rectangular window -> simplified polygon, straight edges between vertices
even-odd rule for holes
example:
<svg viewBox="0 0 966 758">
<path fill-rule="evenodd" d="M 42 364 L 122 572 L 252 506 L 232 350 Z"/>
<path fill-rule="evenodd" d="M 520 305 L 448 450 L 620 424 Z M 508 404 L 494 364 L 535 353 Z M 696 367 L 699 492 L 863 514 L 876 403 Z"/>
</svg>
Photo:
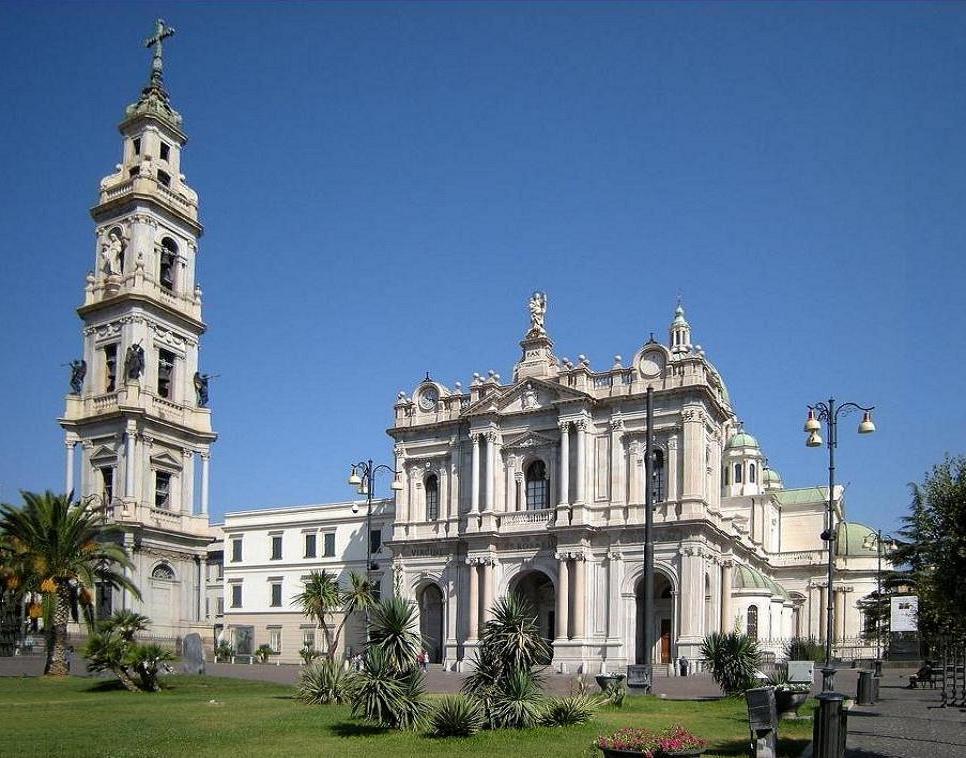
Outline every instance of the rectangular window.
<svg viewBox="0 0 966 758">
<path fill-rule="evenodd" d="M 231 585 L 231 608 L 240 608 L 242 605 L 242 583 L 236 583 Z"/>
<path fill-rule="evenodd" d="M 210 598 L 205 597 L 205 618 L 210 618 Z"/>
<path fill-rule="evenodd" d="M 323 535 L 324 542 L 323 549 L 323 557 L 333 557 L 335 554 L 335 532 L 330 532 Z"/>
<path fill-rule="evenodd" d="M 312 628 L 304 628 L 302 631 L 302 645 L 303 649 L 308 649 L 315 650 L 315 630 Z"/>
<path fill-rule="evenodd" d="M 316 552 L 317 548 L 316 543 L 316 534 L 305 534 L 305 558 L 312 558 L 316 557 Z"/>
<path fill-rule="evenodd" d="M 281 607 L 282 603 L 282 584 L 277 582 L 271 584 L 271 607 Z"/>
<path fill-rule="evenodd" d="M 172 393 L 172 379 L 174 371 L 175 354 L 161 348 L 158 352 L 158 368 L 157 391 L 159 396 L 163 398 L 169 398 Z"/>
<path fill-rule="evenodd" d="M 161 160 L 168 161 L 170 156 L 170 145 L 164 142 L 161 142 L 160 149 L 160 156 Z"/>
<path fill-rule="evenodd" d="M 282 629 L 277 627 L 275 628 L 269 628 L 269 645 L 273 653 L 278 654 L 281 652 L 281 641 Z"/>
<path fill-rule="evenodd" d="M 232 562 L 242 562 L 242 538 L 235 538 L 231 540 L 232 544 L 232 549 L 231 558 Z"/>
<path fill-rule="evenodd" d="M 166 172 L 159 170 L 158 169 L 157 176 L 158 183 L 166 187 L 170 187 L 170 175 Z"/>
<path fill-rule="evenodd" d="M 219 617 L 224 615 L 224 598 L 219 596 L 216 600 L 216 613 Z"/>
<path fill-rule="evenodd" d="M 171 474 L 159 471 L 155 473 L 155 507 L 159 509 L 163 509 L 167 510 L 171 508 L 170 495 Z"/>
<path fill-rule="evenodd" d="M 110 504 L 113 500 L 114 476 L 114 467 L 103 467 L 99 469 L 102 479 L 102 490 L 105 502 L 105 503 Z"/>
<path fill-rule="evenodd" d="M 129 178 L 133 179 L 133 178 L 137 177 L 140 173 L 140 166 L 133 166 L 129 171 Z"/>
<path fill-rule="evenodd" d="M 136 137 L 133 141 L 134 155 L 141 155 L 141 139 Z"/>
<path fill-rule="evenodd" d="M 104 355 L 105 375 L 105 392 L 114 392 L 116 388 L 117 348 L 119 347 L 115 344 L 107 345 L 103 348 Z"/>
<path fill-rule="evenodd" d="M 381 529 L 373 529 L 370 534 L 371 551 L 373 554 L 378 553 L 381 549 Z"/>
<path fill-rule="evenodd" d="M 271 538 L 272 542 L 271 553 L 271 560 L 281 560 L 282 556 L 282 535 L 273 535 Z"/>
</svg>

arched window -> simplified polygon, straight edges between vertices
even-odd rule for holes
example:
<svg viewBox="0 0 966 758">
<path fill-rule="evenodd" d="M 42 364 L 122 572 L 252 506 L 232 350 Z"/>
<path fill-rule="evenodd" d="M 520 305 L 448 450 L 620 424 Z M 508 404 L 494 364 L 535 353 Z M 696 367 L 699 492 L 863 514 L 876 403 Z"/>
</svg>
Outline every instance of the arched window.
<svg viewBox="0 0 966 758">
<path fill-rule="evenodd" d="M 426 517 L 427 521 L 434 521 L 439 519 L 439 490 L 438 477 L 434 474 L 430 474 L 425 480 L 424 484 L 426 503 Z"/>
<path fill-rule="evenodd" d="M 652 452 L 652 492 L 654 502 L 663 502 L 666 498 L 665 484 L 666 482 L 666 474 L 665 459 L 664 452 L 658 448 Z"/>
<path fill-rule="evenodd" d="M 174 570 L 168 565 L 164 563 L 159 563 L 153 570 L 151 575 L 153 579 L 160 579 L 169 581 L 173 581 L 175 578 Z"/>
<path fill-rule="evenodd" d="M 742 467 L 741 463 L 736 463 L 734 466 L 734 481 L 736 485 L 742 483 Z"/>
<path fill-rule="evenodd" d="M 525 473 L 527 510 L 541 510 L 549 507 L 549 481 L 546 474 L 546 468 L 543 461 L 538 460 L 531 463 L 527 468 Z"/>
<path fill-rule="evenodd" d="M 159 280 L 162 287 L 168 290 L 173 290 L 175 283 L 174 279 L 175 261 L 178 251 L 178 247 L 174 240 L 169 237 L 164 237 L 161 242 L 161 254 L 159 274 Z"/>
<path fill-rule="evenodd" d="M 750 463 L 749 465 L 748 478 L 750 483 L 756 483 L 756 467 L 754 463 Z"/>
<path fill-rule="evenodd" d="M 747 616 L 747 635 L 753 639 L 758 640 L 758 609 L 756 605 L 752 605 L 748 607 Z"/>
</svg>

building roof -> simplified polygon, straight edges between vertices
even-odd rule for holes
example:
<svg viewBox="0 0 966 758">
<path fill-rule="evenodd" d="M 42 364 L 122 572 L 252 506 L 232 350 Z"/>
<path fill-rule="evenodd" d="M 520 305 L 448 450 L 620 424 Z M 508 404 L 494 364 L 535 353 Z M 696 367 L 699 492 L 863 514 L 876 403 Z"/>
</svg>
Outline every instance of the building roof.
<svg viewBox="0 0 966 758">
<path fill-rule="evenodd" d="M 772 595 L 789 598 L 788 592 L 779 584 L 752 567 L 741 564 L 739 564 L 734 579 L 734 587 L 740 589 L 760 589 L 769 590 Z"/>
<path fill-rule="evenodd" d="M 776 486 L 780 488 L 782 485 L 782 479 L 778 471 L 769 467 L 766 467 L 763 472 L 762 477 L 763 484 L 767 486 Z"/>
<path fill-rule="evenodd" d="M 729 440 L 726 446 L 726 449 L 731 449 L 741 447 L 746 447 L 759 448 L 759 445 L 756 439 L 751 435 L 742 431 L 733 435 Z"/>
<path fill-rule="evenodd" d="M 785 489 L 778 491 L 774 493 L 782 505 L 792 505 L 827 501 L 828 487 L 813 486 L 812 487 Z"/>
</svg>

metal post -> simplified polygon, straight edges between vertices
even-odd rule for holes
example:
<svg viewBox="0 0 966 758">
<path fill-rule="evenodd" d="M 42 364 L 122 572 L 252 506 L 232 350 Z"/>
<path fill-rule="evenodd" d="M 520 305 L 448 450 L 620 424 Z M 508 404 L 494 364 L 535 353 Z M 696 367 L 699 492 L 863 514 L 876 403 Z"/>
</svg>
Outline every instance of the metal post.
<svg viewBox="0 0 966 758">
<path fill-rule="evenodd" d="M 845 748 L 847 728 L 847 712 L 844 708 L 844 702 L 845 696 L 840 693 L 830 692 L 823 692 L 818 695 L 819 708 L 814 717 L 813 732 L 813 758 L 844 758 Z"/>
<path fill-rule="evenodd" d="M 644 570 L 645 577 L 643 617 L 644 633 L 643 637 L 644 649 L 643 661 L 647 679 L 646 693 L 650 693 L 653 685 L 654 607 L 654 556 L 653 533 L 653 493 L 652 489 L 653 447 L 653 388 L 648 385 L 646 395 L 646 432 L 644 484 L 645 488 L 645 525 Z"/>
<path fill-rule="evenodd" d="M 366 564 L 366 578 L 367 586 L 371 589 L 371 523 L 373 492 L 374 487 L 373 484 L 374 477 L 373 462 L 370 458 L 367 463 L 367 472 L 366 477 L 368 482 L 367 493 L 366 542 L 367 547 Z M 370 610 L 367 603 L 365 610 L 365 638 L 367 645 L 370 639 Z"/>
<path fill-rule="evenodd" d="M 823 692 L 831 692 L 834 688 L 835 671 L 831 663 L 833 634 L 835 548 L 836 531 L 835 526 L 834 501 L 835 474 L 834 453 L 837 441 L 837 422 L 834 404 L 834 398 L 830 397 L 828 403 L 828 416 L 827 420 L 829 461 L 829 483 L 827 525 L 828 562 L 827 571 L 827 606 L 825 652 L 825 658 L 823 670 Z"/>
<path fill-rule="evenodd" d="M 882 572 L 882 531 L 881 528 L 877 530 L 877 556 L 878 560 L 877 571 L 877 592 L 876 615 L 877 651 L 876 660 L 878 666 L 881 666 L 882 652 L 882 617 L 883 613 L 881 576 Z"/>
</svg>

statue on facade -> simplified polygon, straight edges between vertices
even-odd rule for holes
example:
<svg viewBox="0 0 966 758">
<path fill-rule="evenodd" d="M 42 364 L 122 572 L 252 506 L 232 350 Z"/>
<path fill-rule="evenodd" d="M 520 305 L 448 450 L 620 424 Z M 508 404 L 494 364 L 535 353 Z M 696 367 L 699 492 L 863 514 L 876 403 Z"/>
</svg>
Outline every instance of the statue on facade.
<svg viewBox="0 0 966 758">
<path fill-rule="evenodd" d="M 87 371 L 87 365 L 85 360 L 81 359 L 77 360 L 73 360 L 68 364 L 71 370 L 70 379 L 70 383 L 72 394 L 79 395 L 82 390 Z"/>
<path fill-rule="evenodd" d="M 128 379 L 138 379 L 144 370 L 144 352 L 140 344 L 133 344 L 127 348 L 124 367 L 125 375 Z"/>
<path fill-rule="evenodd" d="M 101 251 L 102 271 L 105 276 L 111 276 L 122 273 L 123 250 L 124 244 L 119 232 L 116 228 L 110 231 L 106 239 L 101 246 Z"/>
<path fill-rule="evenodd" d="M 530 333 L 545 333 L 544 323 L 547 306 L 547 296 L 544 292 L 535 291 L 530 298 L 528 306 L 530 314 L 531 324 Z"/>
<path fill-rule="evenodd" d="M 199 373 L 197 370 L 194 375 L 193 382 L 196 392 L 197 405 L 201 408 L 207 407 L 209 400 L 209 381 L 211 375 Z"/>
</svg>

